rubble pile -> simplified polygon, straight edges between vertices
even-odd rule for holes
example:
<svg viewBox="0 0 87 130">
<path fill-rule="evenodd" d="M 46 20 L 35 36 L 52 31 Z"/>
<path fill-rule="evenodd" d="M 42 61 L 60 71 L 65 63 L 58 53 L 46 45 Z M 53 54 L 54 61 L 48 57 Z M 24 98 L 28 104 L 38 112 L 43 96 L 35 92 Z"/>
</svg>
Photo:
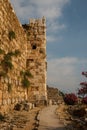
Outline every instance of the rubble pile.
<svg viewBox="0 0 87 130">
<path fill-rule="evenodd" d="M 35 125 L 37 121 L 35 118 L 36 118 L 38 111 L 39 113 L 40 108 L 34 107 L 36 108 L 32 109 L 33 108 L 33 104 L 26 102 L 19 102 L 21 103 L 17 103 L 14 108 L 14 110 L 13 110 L 6 114 L 6 113 L 2 115 L 1 113 L 0 116 L 0 130 L 30 130 L 34 129 Z"/>
<path fill-rule="evenodd" d="M 87 130 L 87 106 L 81 105 L 76 104 L 78 105 L 67 105 L 63 103 L 59 105 L 56 111 L 56 115 L 57 114 L 59 119 L 63 122 L 67 130 Z"/>
</svg>

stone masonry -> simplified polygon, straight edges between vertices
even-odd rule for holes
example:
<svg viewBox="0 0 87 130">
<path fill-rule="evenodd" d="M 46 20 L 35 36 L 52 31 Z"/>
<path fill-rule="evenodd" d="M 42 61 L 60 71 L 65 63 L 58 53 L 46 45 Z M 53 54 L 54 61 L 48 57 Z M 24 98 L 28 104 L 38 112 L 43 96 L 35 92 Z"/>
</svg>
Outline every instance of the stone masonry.
<svg viewBox="0 0 87 130">
<path fill-rule="evenodd" d="M 60 91 L 56 88 L 52 87 L 49 87 L 47 84 L 47 92 L 48 102 L 49 104 L 51 100 L 52 104 L 58 103 L 56 104 L 58 104 L 63 102 L 63 98 Z"/>
<path fill-rule="evenodd" d="M 26 25 L 27 29 L 26 30 L 24 25 L 23 28 L 18 19 L 11 5 L 8 0 L 0 0 L 0 111 L 4 112 L 9 110 L 9 106 L 11 108 L 18 102 L 27 99 L 31 102 L 42 101 L 48 100 L 47 99 L 46 80 L 46 24 L 45 26 L 46 21 L 44 17 L 41 19 L 30 19 L 30 24 Z M 33 76 L 34 77 L 30 78 L 29 77 L 30 85 L 29 89 L 24 89 L 23 85 L 22 84 L 22 77 L 21 72 L 27 71 L 25 70 L 29 70 Z"/>
<path fill-rule="evenodd" d="M 31 86 L 29 90 L 29 94 L 30 94 L 28 97 L 30 101 L 34 102 L 35 101 L 40 101 L 47 100 L 47 96 L 46 83 L 46 20 L 44 17 L 41 19 L 30 19 L 30 23 L 27 25 L 23 25 L 24 28 L 26 32 L 28 39 L 29 43 L 28 44 L 28 50 L 29 50 L 31 44 L 31 52 L 28 51 L 27 55 L 28 53 L 27 60 L 27 67 L 31 72 L 34 77 L 34 81 L 32 78 L 31 81 Z"/>
</svg>

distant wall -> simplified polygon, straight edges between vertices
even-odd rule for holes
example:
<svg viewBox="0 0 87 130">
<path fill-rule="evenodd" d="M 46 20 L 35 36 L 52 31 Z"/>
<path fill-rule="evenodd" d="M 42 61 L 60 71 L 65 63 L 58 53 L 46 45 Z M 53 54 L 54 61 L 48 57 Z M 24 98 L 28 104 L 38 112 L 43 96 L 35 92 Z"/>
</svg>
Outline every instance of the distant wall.
<svg viewBox="0 0 87 130">
<path fill-rule="evenodd" d="M 0 67 L 0 73 L 6 72 L 6 75 L 0 74 L 0 102 L 1 110 L 3 107 L 3 111 L 8 108 L 9 103 L 10 104 L 14 104 L 19 101 L 24 99 L 25 97 L 26 99 L 26 92 L 23 88 L 22 90 L 21 79 L 20 71 L 25 70 L 26 66 L 27 47 L 27 39 L 26 34 L 23 29 L 17 18 L 11 5 L 8 0 L 0 0 L 0 51 L 4 50 L 5 52 L 3 55 L 1 51 L 0 58 L 1 62 L 2 61 L 4 60 L 4 56 L 10 52 L 15 52 L 15 50 L 19 50 L 20 51 L 20 55 L 15 56 L 11 56 L 12 59 L 11 62 L 13 64 L 13 68 L 12 69 L 8 69 L 8 72 L 5 71 L 7 70 L 3 70 L 3 66 L 1 64 Z M 6 58 L 7 62 L 9 62 L 8 58 L 7 60 Z M 6 66 L 7 68 L 7 65 Z"/>
<path fill-rule="evenodd" d="M 60 96 L 60 91 L 56 88 L 47 86 L 47 92 L 48 102 L 51 101 L 53 102 L 51 103 L 55 103 L 56 101 L 56 103 L 64 101 L 63 100 L 63 99 L 61 95 Z"/>
</svg>

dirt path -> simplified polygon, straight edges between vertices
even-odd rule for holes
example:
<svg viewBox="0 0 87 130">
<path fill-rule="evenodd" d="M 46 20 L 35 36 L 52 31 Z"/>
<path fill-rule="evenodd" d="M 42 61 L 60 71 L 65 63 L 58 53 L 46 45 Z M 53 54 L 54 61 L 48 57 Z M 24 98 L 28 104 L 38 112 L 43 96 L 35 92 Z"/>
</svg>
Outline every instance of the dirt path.
<svg viewBox="0 0 87 130">
<path fill-rule="evenodd" d="M 56 106 L 49 106 L 43 109 L 42 110 L 40 113 L 38 119 L 39 117 L 40 123 L 39 121 L 39 126 L 38 130 L 65 130 L 64 124 L 61 122 L 60 121 L 55 113 L 55 109 L 59 106 L 54 105 Z"/>
</svg>

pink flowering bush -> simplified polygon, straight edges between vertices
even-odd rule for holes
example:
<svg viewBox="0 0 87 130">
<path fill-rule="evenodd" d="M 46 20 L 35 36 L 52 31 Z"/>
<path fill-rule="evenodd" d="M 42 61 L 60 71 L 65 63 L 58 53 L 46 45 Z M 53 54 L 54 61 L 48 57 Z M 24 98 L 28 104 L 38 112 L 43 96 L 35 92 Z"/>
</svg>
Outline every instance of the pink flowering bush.
<svg viewBox="0 0 87 130">
<path fill-rule="evenodd" d="M 87 96 L 82 99 L 82 103 L 87 104 Z"/>
<path fill-rule="evenodd" d="M 87 85 L 86 87 L 87 83 L 87 82 L 83 82 L 79 84 L 82 86 L 79 90 L 78 88 L 78 95 L 82 97 L 85 97 L 87 93 Z"/>
<path fill-rule="evenodd" d="M 83 74 L 86 78 L 87 76 L 87 72 L 82 72 L 82 76 Z"/>
<path fill-rule="evenodd" d="M 78 102 L 78 98 L 77 97 L 74 93 L 69 93 L 71 94 L 65 94 L 64 99 L 65 103 L 69 105 L 74 105 Z"/>
<path fill-rule="evenodd" d="M 84 98 L 85 96 L 86 98 L 87 92 L 87 82 L 85 81 L 86 82 L 82 82 L 80 83 L 81 87 L 82 88 L 78 89 L 78 94 L 79 96 Z M 83 74 L 86 78 L 87 76 L 87 72 L 82 72 L 82 76 Z"/>
</svg>

